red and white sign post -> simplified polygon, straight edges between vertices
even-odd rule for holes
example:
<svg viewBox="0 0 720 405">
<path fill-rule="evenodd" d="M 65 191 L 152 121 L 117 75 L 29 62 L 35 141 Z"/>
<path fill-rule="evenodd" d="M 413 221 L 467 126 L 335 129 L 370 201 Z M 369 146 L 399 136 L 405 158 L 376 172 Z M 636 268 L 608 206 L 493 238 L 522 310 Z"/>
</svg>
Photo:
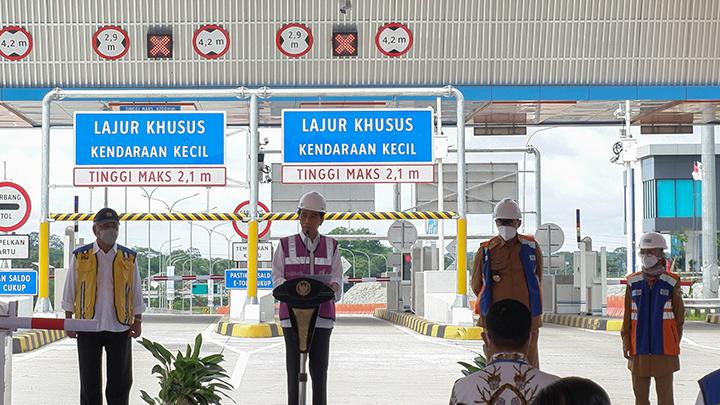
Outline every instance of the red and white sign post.
<svg viewBox="0 0 720 405">
<path fill-rule="evenodd" d="M 25 189 L 16 183 L 8 182 L 0 182 L 0 232 L 11 232 L 16 230 L 23 226 L 27 221 L 30 215 L 31 209 L 31 204 L 29 196 Z"/>
<path fill-rule="evenodd" d="M 376 46 L 381 53 L 390 57 L 398 57 L 404 55 L 411 49 L 413 42 L 413 37 L 412 33 L 408 27 L 401 23 L 389 23 L 380 27 L 377 32 L 375 39 Z"/>
<path fill-rule="evenodd" d="M 128 51 L 130 47 L 130 40 L 126 31 L 118 26 L 105 26 L 96 31 L 92 39 L 92 45 L 96 54 L 102 58 L 108 60 L 115 60 L 124 56 Z"/>
<path fill-rule="evenodd" d="M 238 234 L 244 239 L 248 239 L 248 227 L 247 223 L 235 221 L 233 221 L 232 224 L 235 231 Z M 235 208 L 234 213 L 241 213 L 249 217 L 249 207 L 250 201 L 245 200 Z M 262 238 L 270 231 L 271 221 L 262 221 L 262 228 L 258 232 L 258 239 Z M 262 216 L 264 214 L 269 212 L 269 208 L 261 202 L 258 202 L 258 216 Z"/>
<path fill-rule="evenodd" d="M 306 25 L 295 23 L 285 25 L 278 30 L 276 37 L 276 45 L 279 51 L 285 55 L 292 58 L 298 58 L 308 53 L 312 48 L 314 40 L 311 30 Z"/>
<path fill-rule="evenodd" d="M 9 26 L 0 29 L 0 56 L 7 59 L 15 61 L 20 60 L 29 55 L 33 47 L 33 42 L 31 34 L 23 28 L 18 26 Z"/>
<path fill-rule="evenodd" d="M 227 31 L 218 25 L 212 24 L 204 25 L 195 31 L 193 38 L 193 47 L 196 53 L 202 57 L 208 59 L 216 59 L 221 57 L 230 49 L 230 37 Z"/>
</svg>

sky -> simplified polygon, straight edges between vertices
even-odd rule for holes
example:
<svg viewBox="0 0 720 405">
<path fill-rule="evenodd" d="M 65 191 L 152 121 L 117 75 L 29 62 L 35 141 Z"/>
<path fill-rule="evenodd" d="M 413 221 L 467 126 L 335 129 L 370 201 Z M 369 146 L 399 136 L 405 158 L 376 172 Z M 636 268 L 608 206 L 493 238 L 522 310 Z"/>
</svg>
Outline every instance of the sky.
<svg viewBox="0 0 720 405">
<path fill-rule="evenodd" d="M 556 128 L 530 128 L 528 136 L 477 137 L 468 132 L 466 146 L 480 148 L 523 146 L 528 141 L 540 150 L 542 157 L 542 220 L 560 225 L 566 235 L 563 250 L 575 251 L 575 209 L 581 209 L 582 235 L 592 237 L 595 247 L 604 246 L 611 250 L 624 245 L 622 166 L 610 162 L 612 144 L 619 139 L 619 129 L 608 127 L 587 127 L 577 128 L 560 127 Z M 33 205 L 30 221 L 16 233 L 30 233 L 38 230 L 40 207 L 41 130 L 35 129 L 0 129 L 0 161 L 7 164 L 7 179 L 18 183 L 28 191 Z M 72 188 L 74 138 L 72 129 L 61 128 L 52 130 L 50 161 L 50 212 L 55 213 L 72 212 L 74 195 L 80 196 L 80 212 L 95 212 L 103 205 L 103 189 Z M 213 188 L 209 195 L 206 188 L 165 187 L 157 189 L 152 196 L 170 205 L 181 198 L 190 197 L 175 204 L 175 211 L 198 212 L 209 209 L 214 212 L 231 212 L 241 202 L 248 199 L 249 191 L 242 186 L 229 182 L 232 187 Z M 215 227 L 212 240 L 213 256 L 227 256 L 229 243 L 242 240 L 228 223 L 206 222 L 193 227 L 192 243 L 205 257 L 210 251 L 209 227 Z M 171 230 L 167 223 L 153 222 L 150 227 L 152 249 L 166 249 L 171 234 L 173 249 L 190 247 L 190 224 L 174 222 Z M 246 179 L 245 132 L 228 129 L 226 152 L 227 174 L 233 179 L 242 180 Z M 109 188 L 109 205 L 119 212 L 147 212 L 148 202 L 141 188 L 128 188 L 120 187 Z M 123 223 L 118 243 L 130 246 L 147 246 L 148 226 L 146 222 Z M 337 226 L 367 227 L 377 234 L 386 234 L 391 221 L 326 221 L 320 232 L 327 232 Z M 491 216 L 487 215 L 469 215 L 467 232 L 472 235 L 485 235 L 494 233 Z M 518 162 L 523 167 L 523 154 L 468 154 L 467 162 Z M 392 211 L 391 185 L 376 185 L 376 211 Z M 525 189 L 525 206 L 528 211 L 534 210 L 534 174 L 528 173 L 528 185 L 524 187 L 520 175 L 519 192 L 521 206 Z M 700 142 L 699 134 L 680 137 L 639 136 L 639 144 L 654 142 Z M 272 235 L 283 236 L 297 231 L 297 224 L 274 222 L 271 227 Z M 268 149 L 279 149 L 281 141 L 278 128 L 261 131 L 261 138 L 268 137 Z M 528 215 L 521 233 L 532 234 L 537 226 L 534 215 Z M 90 223 L 80 223 L 80 236 L 88 242 L 93 240 Z M 270 205 L 270 184 L 260 187 L 260 201 Z M 166 206 L 160 201 L 149 201 L 152 212 L 167 212 Z M 411 207 L 410 186 L 403 187 L 403 208 Z M 68 223 L 52 223 L 51 233 L 62 235 Z M 456 144 L 454 130 L 445 128 L 452 147 Z M 454 222 L 446 221 L 446 234 L 454 235 Z M 414 221 L 421 235 L 426 231 L 424 221 Z M 265 162 L 278 162 L 281 156 L 267 154 Z M 526 159 L 527 169 L 534 168 L 533 157 L 528 155 Z M 480 241 L 470 240 L 469 249 L 475 250 Z"/>
</svg>

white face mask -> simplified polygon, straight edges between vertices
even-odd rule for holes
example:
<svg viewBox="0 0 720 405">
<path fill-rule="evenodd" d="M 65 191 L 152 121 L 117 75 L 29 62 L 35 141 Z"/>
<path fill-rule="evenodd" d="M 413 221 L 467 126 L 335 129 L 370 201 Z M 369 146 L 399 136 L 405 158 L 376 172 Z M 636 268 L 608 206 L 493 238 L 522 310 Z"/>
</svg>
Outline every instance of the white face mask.
<svg viewBox="0 0 720 405">
<path fill-rule="evenodd" d="M 506 241 L 513 239 L 517 234 L 517 230 L 515 227 L 511 226 L 498 226 L 499 235 Z"/>
<path fill-rule="evenodd" d="M 643 267 L 647 269 L 653 268 L 659 262 L 659 258 L 657 256 L 653 255 L 644 255 L 641 257 L 642 261 Z"/>
<path fill-rule="evenodd" d="M 98 239 L 108 245 L 114 245 L 118 237 L 119 232 L 118 229 L 108 228 L 110 229 L 103 229 L 99 231 Z"/>
</svg>

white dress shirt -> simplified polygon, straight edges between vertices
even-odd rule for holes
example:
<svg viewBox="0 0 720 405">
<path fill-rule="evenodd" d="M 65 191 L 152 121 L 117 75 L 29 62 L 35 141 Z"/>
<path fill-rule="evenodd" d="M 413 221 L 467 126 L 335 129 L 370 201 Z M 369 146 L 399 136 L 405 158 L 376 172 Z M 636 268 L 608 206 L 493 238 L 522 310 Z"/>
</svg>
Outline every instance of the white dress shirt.
<svg viewBox="0 0 720 405">
<path fill-rule="evenodd" d="M 272 270 L 273 288 L 277 287 L 285 282 L 285 255 L 281 242 L 275 250 L 272 265 Z M 335 293 L 335 301 L 339 301 L 342 297 L 343 273 L 341 258 L 338 248 L 332 254 L 330 283 L 336 282 L 340 288 Z M 320 239 L 320 234 L 313 240 L 308 236 L 300 232 L 300 237 L 309 252 L 314 252 Z M 315 327 L 320 328 L 333 328 L 334 324 L 333 320 L 318 317 Z M 290 319 L 281 320 L 281 327 L 290 329 L 291 325 Z M 311 271 L 315 267 L 311 265 Z M 314 255 L 310 256 L 314 259 Z"/>
<path fill-rule="evenodd" d="M 106 254 L 95 242 L 92 249 L 97 258 L 98 269 L 96 282 L 97 286 L 94 319 L 98 321 L 100 331 L 120 332 L 128 330 L 129 327 L 120 323 L 117 318 L 117 314 L 114 305 L 113 278 L 113 263 L 118 249 L 116 244 Z M 66 311 L 75 312 L 74 306 L 76 295 L 76 264 L 75 257 L 73 254 L 65 284 L 61 306 Z M 140 314 L 146 311 L 137 259 L 135 259 L 135 273 L 133 279 L 133 285 L 134 297 L 133 301 L 134 315 Z"/>
</svg>

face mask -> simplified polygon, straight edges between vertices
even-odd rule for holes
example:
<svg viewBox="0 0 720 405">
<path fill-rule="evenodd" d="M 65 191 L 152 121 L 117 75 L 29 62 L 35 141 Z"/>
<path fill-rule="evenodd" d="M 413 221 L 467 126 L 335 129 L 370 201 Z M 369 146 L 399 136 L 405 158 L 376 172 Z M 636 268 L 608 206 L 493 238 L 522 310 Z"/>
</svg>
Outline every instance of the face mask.
<svg viewBox="0 0 720 405">
<path fill-rule="evenodd" d="M 110 228 L 108 229 L 103 229 L 99 231 L 99 234 L 98 239 L 102 241 L 104 243 L 108 245 L 114 245 L 118 237 L 119 232 L 118 229 L 114 229 Z"/>
<path fill-rule="evenodd" d="M 507 241 L 514 238 L 517 234 L 517 229 L 511 226 L 499 226 L 498 228 L 499 234 L 503 239 L 503 240 Z"/>
<path fill-rule="evenodd" d="M 657 256 L 653 255 L 646 255 L 642 256 L 642 263 L 644 268 L 648 269 L 652 268 L 658 263 L 659 259 Z"/>
</svg>

